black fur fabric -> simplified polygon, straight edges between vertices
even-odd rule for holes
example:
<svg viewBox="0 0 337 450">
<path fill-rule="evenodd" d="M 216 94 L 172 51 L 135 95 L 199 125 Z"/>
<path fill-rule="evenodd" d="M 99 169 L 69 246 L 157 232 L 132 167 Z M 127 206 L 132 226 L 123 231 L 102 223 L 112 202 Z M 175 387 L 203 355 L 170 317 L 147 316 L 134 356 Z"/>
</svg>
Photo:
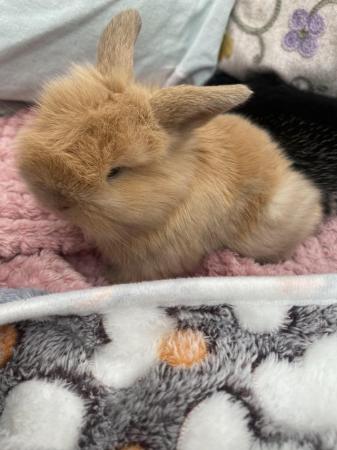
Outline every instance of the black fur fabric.
<svg viewBox="0 0 337 450">
<path fill-rule="evenodd" d="M 254 123 L 267 130 L 278 143 L 292 161 L 295 168 L 299 170 L 312 180 L 322 193 L 326 213 L 330 213 L 336 209 L 337 185 L 337 99 L 298 89 L 286 83 L 274 73 L 262 73 L 253 75 L 243 81 L 254 91 L 253 96 L 244 104 L 237 107 L 232 111 L 248 118 Z M 205 84 L 214 85 L 234 84 L 243 82 L 222 72 L 218 72 Z"/>
</svg>

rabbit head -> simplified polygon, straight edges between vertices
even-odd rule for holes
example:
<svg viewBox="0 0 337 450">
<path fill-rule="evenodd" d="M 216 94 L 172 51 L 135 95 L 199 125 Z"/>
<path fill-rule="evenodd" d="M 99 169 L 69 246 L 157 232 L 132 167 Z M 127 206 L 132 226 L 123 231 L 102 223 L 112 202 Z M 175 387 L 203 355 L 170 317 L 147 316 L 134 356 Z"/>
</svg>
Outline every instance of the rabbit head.
<svg viewBox="0 0 337 450">
<path fill-rule="evenodd" d="M 18 137 L 18 165 L 23 177 L 39 201 L 48 208 L 60 214 L 93 235 L 103 233 L 112 236 L 125 230 L 129 233 L 140 233 L 160 226 L 187 194 L 189 178 L 194 170 L 193 145 L 185 146 L 183 151 L 179 152 L 179 141 L 188 139 L 196 127 L 200 127 L 213 117 L 245 101 L 251 93 L 249 89 L 242 85 L 211 87 L 182 86 L 163 88 L 146 87 L 135 82 L 133 75 L 133 59 L 134 45 L 141 26 L 140 16 L 136 10 L 128 10 L 117 15 L 107 26 L 99 40 L 96 66 L 74 67 L 69 74 L 47 84 L 35 109 L 35 115 Z"/>
</svg>

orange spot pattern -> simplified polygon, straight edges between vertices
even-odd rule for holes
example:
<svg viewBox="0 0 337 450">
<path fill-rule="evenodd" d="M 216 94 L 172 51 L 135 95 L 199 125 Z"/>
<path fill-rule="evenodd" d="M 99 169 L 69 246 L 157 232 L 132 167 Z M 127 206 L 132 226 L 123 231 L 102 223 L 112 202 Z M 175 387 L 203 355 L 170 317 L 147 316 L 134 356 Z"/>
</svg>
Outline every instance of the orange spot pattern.
<svg viewBox="0 0 337 450">
<path fill-rule="evenodd" d="M 162 339 L 159 348 L 158 355 L 160 360 L 174 367 L 178 367 L 180 366 L 189 368 L 195 364 L 202 362 L 206 357 L 208 353 L 206 340 L 204 336 L 200 331 L 196 331 L 189 329 L 185 330 L 177 330 Z"/>
<path fill-rule="evenodd" d="M 143 447 L 142 447 L 138 445 L 132 445 L 130 446 L 124 447 L 120 450 L 144 450 Z"/>
<path fill-rule="evenodd" d="M 7 362 L 9 361 L 12 356 L 15 345 L 17 341 L 17 332 L 14 326 L 10 325 L 6 325 L 4 326 L 0 326 L 0 368 L 4 367 Z"/>
</svg>

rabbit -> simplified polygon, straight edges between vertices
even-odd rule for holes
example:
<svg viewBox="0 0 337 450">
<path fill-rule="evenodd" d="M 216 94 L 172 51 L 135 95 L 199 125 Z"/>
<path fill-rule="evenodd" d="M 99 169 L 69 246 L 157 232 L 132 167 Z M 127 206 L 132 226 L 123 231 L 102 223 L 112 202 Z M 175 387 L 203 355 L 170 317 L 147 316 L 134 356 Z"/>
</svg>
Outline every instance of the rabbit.
<svg viewBox="0 0 337 450">
<path fill-rule="evenodd" d="M 253 90 L 254 94 L 244 103 L 235 107 L 232 111 L 250 120 L 270 133 L 273 138 L 282 148 L 287 157 L 291 160 L 294 168 L 302 172 L 320 190 L 325 214 L 330 215 L 336 213 L 337 187 L 337 99 L 298 88 L 287 82 L 274 72 L 251 73 L 244 82 Z M 206 83 L 208 86 L 241 83 L 237 79 L 223 72 L 218 72 Z"/>
<path fill-rule="evenodd" d="M 251 90 L 243 85 L 211 87 L 182 85 L 162 88 L 142 85 L 136 82 L 133 75 L 133 49 L 142 22 L 137 10 L 127 10 L 114 17 L 101 35 L 98 45 L 96 66 L 73 67 L 70 73 L 47 84 L 36 107 L 35 116 L 22 131 L 17 142 L 17 165 L 23 178 L 40 203 L 82 229 L 84 234 L 94 240 L 106 262 L 108 278 L 114 284 L 176 277 L 193 273 L 206 253 L 225 247 L 264 262 L 286 258 L 303 239 L 315 232 L 322 219 L 322 204 L 320 191 L 309 178 L 294 169 L 280 147 L 271 138 L 268 133 L 236 114 L 222 114 L 246 101 L 251 95 Z"/>
</svg>

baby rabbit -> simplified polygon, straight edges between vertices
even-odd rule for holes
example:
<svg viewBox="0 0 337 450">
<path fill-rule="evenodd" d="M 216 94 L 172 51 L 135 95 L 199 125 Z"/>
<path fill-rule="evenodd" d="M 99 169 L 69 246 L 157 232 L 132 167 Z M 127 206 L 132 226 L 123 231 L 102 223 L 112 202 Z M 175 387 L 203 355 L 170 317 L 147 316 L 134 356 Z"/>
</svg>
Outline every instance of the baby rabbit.
<svg viewBox="0 0 337 450">
<path fill-rule="evenodd" d="M 177 86 L 159 89 L 142 86 L 133 80 L 133 47 L 141 25 L 139 13 L 129 9 L 115 17 L 104 31 L 99 41 L 96 67 L 76 67 L 70 74 L 47 85 L 36 109 L 36 116 L 20 135 L 18 142 L 18 165 L 23 177 L 40 202 L 82 229 L 84 233 L 92 237 L 110 265 L 110 279 L 114 282 L 128 282 L 171 277 L 191 272 L 206 253 L 225 246 L 242 254 L 266 261 L 287 257 L 302 240 L 314 232 L 322 217 L 320 192 L 309 179 L 294 170 L 288 160 L 267 133 L 238 115 L 220 115 L 250 98 L 251 91 L 243 85 L 212 87 Z"/>
<path fill-rule="evenodd" d="M 301 90 L 283 80 L 276 74 L 272 72 L 251 74 L 245 81 L 254 93 L 247 102 L 236 107 L 233 111 L 249 119 L 269 132 L 275 141 L 279 143 L 286 154 L 292 162 L 295 169 L 299 170 L 309 178 L 320 189 L 324 206 L 325 213 L 336 212 L 337 188 L 337 99 L 307 91 Z M 223 72 L 218 72 L 206 84 L 211 85 L 238 84 L 238 80 Z"/>
</svg>

